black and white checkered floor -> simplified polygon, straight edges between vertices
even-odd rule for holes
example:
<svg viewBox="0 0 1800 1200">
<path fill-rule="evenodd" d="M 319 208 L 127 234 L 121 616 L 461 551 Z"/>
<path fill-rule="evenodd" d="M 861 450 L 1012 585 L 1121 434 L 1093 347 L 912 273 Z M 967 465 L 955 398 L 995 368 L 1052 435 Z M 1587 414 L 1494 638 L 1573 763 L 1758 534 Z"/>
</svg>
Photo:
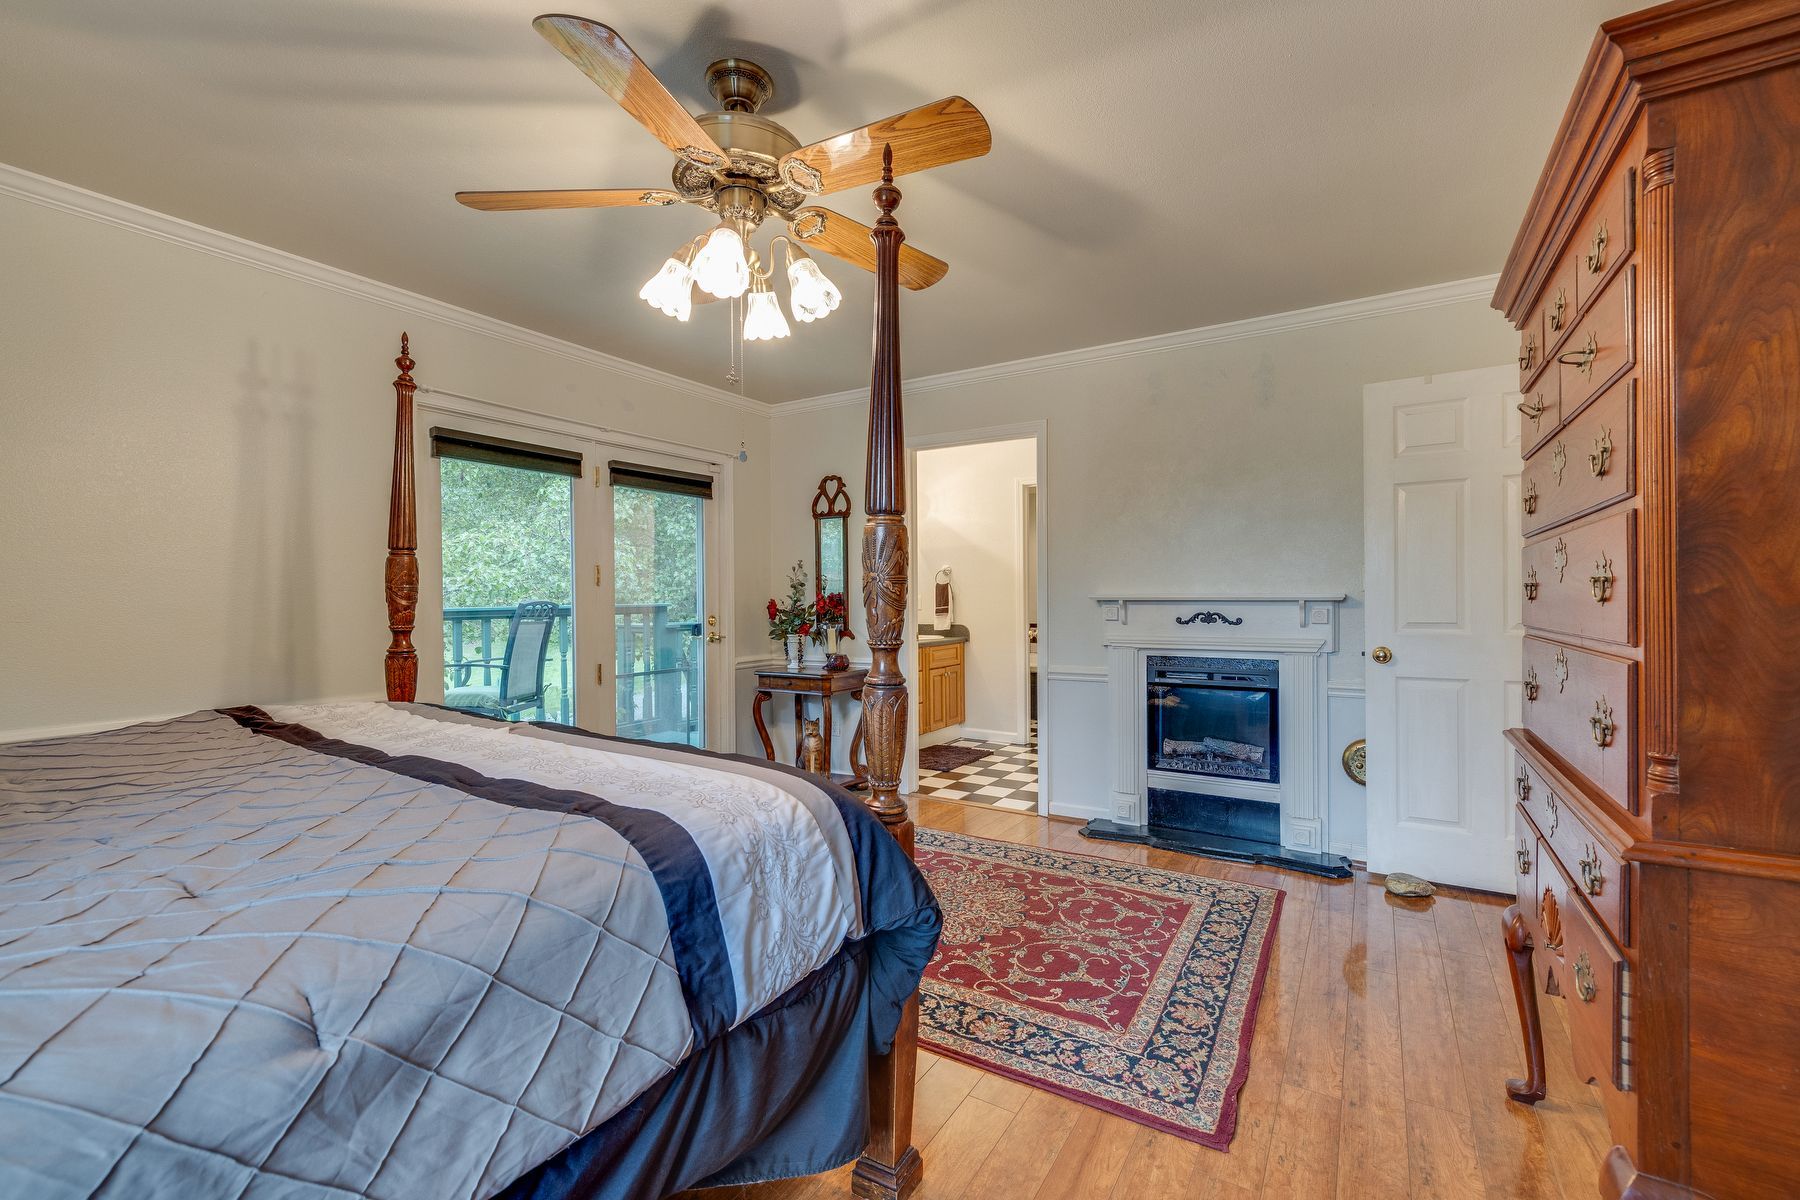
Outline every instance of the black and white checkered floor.
<svg viewBox="0 0 1800 1200">
<path fill-rule="evenodd" d="M 937 799 L 984 805 L 1015 811 L 1036 811 L 1038 802 L 1038 750 L 1034 728 L 1031 744 L 1022 745 L 961 739 L 948 744 L 987 750 L 986 756 L 967 765 L 945 772 L 920 772 L 919 793 Z"/>
</svg>

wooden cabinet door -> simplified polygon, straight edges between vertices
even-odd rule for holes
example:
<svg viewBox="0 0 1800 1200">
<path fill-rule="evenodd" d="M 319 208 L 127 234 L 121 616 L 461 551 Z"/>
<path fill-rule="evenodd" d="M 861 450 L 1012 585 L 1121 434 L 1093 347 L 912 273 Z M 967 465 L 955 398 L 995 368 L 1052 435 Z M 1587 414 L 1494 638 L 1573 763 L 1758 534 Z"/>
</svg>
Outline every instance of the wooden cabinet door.
<svg viewBox="0 0 1800 1200">
<path fill-rule="evenodd" d="M 964 707 L 965 697 L 963 667 L 959 664 L 945 669 L 941 672 L 944 690 L 942 711 L 944 726 L 959 725 L 964 721 Z"/>
</svg>

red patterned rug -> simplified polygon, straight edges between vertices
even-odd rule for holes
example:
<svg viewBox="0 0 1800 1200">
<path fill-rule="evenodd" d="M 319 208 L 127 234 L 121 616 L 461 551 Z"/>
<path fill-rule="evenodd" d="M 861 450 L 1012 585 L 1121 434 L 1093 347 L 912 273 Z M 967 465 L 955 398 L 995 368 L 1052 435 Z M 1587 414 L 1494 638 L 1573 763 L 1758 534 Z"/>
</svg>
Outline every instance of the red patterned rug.
<svg viewBox="0 0 1800 1200">
<path fill-rule="evenodd" d="M 1235 1132 L 1237 1096 L 1247 1075 L 1255 1016 L 1284 893 L 1279 890 L 920 828 L 916 858 L 944 909 L 944 934 L 921 991 L 921 1039 L 933 1049 L 1222 1151 Z"/>
</svg>

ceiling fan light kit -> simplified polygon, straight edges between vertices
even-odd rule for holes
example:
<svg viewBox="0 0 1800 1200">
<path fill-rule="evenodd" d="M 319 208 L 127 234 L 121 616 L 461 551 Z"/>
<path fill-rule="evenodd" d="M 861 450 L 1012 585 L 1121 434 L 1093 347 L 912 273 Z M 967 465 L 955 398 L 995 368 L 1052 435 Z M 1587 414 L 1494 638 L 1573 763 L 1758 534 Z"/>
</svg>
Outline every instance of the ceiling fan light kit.
<svg viewBox="0 0 1800 1200">
<path fill-rule="evenodd" d="M 719 109 L 696 117 L 685 109 L 615 31 L 597 22 L 567 15 L 544 15 L 532 22 L 539 34 L 625 109 L 674 154 L 670 188 L 457 193 L 458 202 L 483 212 L 692 204 L 717 215 L 720 224 L 675 252 L 638 292 L 650 306 L 685 323 L 697 301 L 749 299 L 730 306 L 734 322 L 742 312 L 741 341 L 788 337 L 789 327 L 770 284 L 775 242 L 785 243 L 791 312 L 797 321 L 811 324 L 837 309 L 842 295 L 799 242 L 874 273 L 876 261 L 870 227 L 811 202 L 817 196 L 872 184 L 881 178 L 883 154 L 890 151 L 895 176 L 987 154 L 992 140 L 985 119 L 969 101 L 955 95 L 809 145 L 758 111 L 774 96 L 773 80 L 765 69 L 743 58 L 723 57 L 708 66 L 704 80 Z M 918 291 L 945 277 L 948 264 L 905 243 L 901 244 L 899 282 Z M 767 268 L 749 241 L 771 212 L 788 227 L 771 240 Z"/>
</svg>

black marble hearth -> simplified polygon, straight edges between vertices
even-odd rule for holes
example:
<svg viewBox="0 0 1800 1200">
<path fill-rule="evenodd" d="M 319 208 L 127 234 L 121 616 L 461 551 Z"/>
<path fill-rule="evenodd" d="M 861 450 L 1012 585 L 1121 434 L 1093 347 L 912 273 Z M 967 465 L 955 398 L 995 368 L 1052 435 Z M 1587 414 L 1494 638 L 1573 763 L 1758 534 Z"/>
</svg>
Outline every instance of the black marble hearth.
<svg viewBox="0 0 1800 1200">
<path fill-rule="evenodd" d="M 1090 820 L 1081 832 L 1087 838 L 1140 844 L 1234 861 L 1284 867 L 1329 878 L 1350 878 L 1353 873 L 1347 857 L 1282 847 L 1279 838 L 1279 805 L 1270 802 L 1203 795 L 1151 787 L 1148 798 L 1149 822 L 1147 826 L 1126 825 L 1104 819 Z"/>
</svg>

